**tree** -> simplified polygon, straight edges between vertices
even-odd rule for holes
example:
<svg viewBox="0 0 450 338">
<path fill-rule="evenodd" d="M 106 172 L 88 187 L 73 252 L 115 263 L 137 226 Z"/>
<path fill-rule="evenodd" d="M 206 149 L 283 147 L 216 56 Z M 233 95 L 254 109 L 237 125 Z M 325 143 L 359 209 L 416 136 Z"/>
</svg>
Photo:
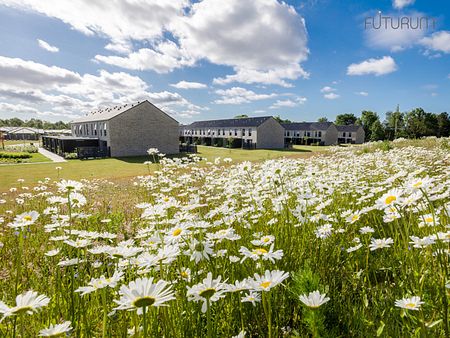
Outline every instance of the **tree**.
<svg viewBox="0 0 450 338">
<path fill-rule="evenodd" d="M 399 137 L 406 137 L 405 126 L 405 117 L 404 113 L 400 112 L 397 106 L 397 111 L 393 112 L 391 111 L 386 113 L 385 130 L 386 138 L 392 140 Z"/>
<path fill-rule="evenodd" d="M 370 136 L 369 140 L 372 141 L 376 141 L 383 140 L 385 137 L 385 132 L 384 128 L 379 119 L 377 119 L 371 124 L 370 129 Z M 367 133 L 366 136 L 367 138 Z"/>
<path fill-rule="evenodd" d="M 352 125 L 356 123 L 357 119 L 357 118 L 354 114 L 350 113 L 345 113 L 347 114 L 340 114 L 336 116 L 335 124 L 338 125 Z"/>
<path fill-rule="evenodd" d="M 248 118 L 248 115 L 244 114 L 240 114 L 242 115 L 237 115 L 233 118 L 237 119 Z"/>
<path fill-rule="evenodd" d="M 434 130 L 433 129 L 433 125 L 436 126 L 437 124 L 437 119 L 432 115 L 434 114 L 427 113 L 421 108 L 416 108 L 409 112 L 405 116 L 405 130 L 408 137 L 413 138 L 420 138 L 420 137 L 433 135 Z"/>
<path fill-rule="evenodd" d="M 323 123 L 324 122 L 328 122 L 328 118 L 326 117 L 321 117 L 317 119 L 317 122 Z"/>
<path fill-rule="evenodd" d="M 279 115 L 273 118 L 278 121 L 280 123 L 292 123 L 292 121 L 288 119 L 282 119 Z"/>
<path fill-rule="evenodd" d="M 362 111 L 360 122 L 365 132 L 365 139 L 368 140 L 372 140 L 371 137 L 372 127 L 375 122 L 378 122 L 383 130 L 384 133 L 384 128 L 382 128 L 381 123 L 377 114 L 377 113 L 370 111 Z M 379 128 L 377 125 L 377 130 L 378 132 Z"/>
<path fill-rule="evenodd" d="M 449 137 L 450 135 L 450 118 L 447 112 L 442 112 L 442 113 L 436 115 L 437 123 L 437 137 Z"/>
</svg>

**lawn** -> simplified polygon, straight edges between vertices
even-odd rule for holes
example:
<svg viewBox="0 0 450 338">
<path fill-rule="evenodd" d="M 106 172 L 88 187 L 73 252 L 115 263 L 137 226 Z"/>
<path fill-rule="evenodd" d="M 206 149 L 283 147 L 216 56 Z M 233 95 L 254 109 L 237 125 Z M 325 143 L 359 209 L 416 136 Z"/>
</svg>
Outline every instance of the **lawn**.
<svg viewBox="0 0 450 338">
<path fill-rule="evenodd" d="M 71 179 L 114 178 L 119 179 L 148 174 L 149 168 L 142 163 L 149 160 L 149 157 L 131 157 L 127 158 L 113 158 L 89 160 L 70 160 L 64 163 L 46 163 L 31 165 L 17 164 L 5 166 L 0 166 L 0 191 L 5 191 L 15 182 L 19 179 L 23 179 L 29 184 L 34 183 L 47 177 L 56 179 L 58 173 L 55 167 L 61 167 L 60 174 L 62 178 Z M 212 161 L 217 157 L 226 158 L 230 158 L 234 161 L 258 161 L 283 157 L 306 157 L 310 156 L 315 152 L 321 152 L 326 151 L 328 147 L 296 146 L 291 150 L 250 150 L 218 148 L 214 147 L 198 146 L 198 155 Z M 156 165 L 151 165 L 150 170 L 156 169 Z M 37 160 L 33 162 L 41 162 Z"/>
</svg>

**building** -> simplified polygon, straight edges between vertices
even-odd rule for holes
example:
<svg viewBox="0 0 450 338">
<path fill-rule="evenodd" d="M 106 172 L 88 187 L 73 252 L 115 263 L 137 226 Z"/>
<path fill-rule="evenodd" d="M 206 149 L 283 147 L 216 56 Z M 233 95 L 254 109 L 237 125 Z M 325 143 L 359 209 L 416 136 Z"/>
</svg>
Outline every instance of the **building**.
<svg viewBox="0 0 450 338">
<path fill-rule="evenodd" d="M 148 101 L 144 101 L 133 104 L 129 104 L 96 110 L 72 122 L 71 126 L 72 136 L 59 137 L 55 136 L 49 136 L 43 137 L 44 147 L 53 152 L 63 155 L 68 152 L 78 152 L 79 157 L 102 157 L 107 156 L 118 157 L 137 156 L 146 155 L 149 148 L 158 148 L 162 153 L 169 154 L 179 153 L 179 123 L 174 119 Z"/>
<path fill-rule="evenodd" d="M 279 149 L 284 147 L 284 129 L 279 122 L 269 115 L 264 117 L 257 117 L 198 121 L 191 124 L 180 127 L 180 140 L 183 142 L 226 147 L 251 149 L 256 148 Z"/>
<path fill-rule="evenodd" d="M 358 125 L 344 125 L 340 126 L 336 126 L 336 127 L 338 131 L 338 143 L 343 143 L 360 144 L 364 143 L 365 137 L 365 132 L 362 126 Z"/>
<path fill-rule="evenodd" d="M 335 125 L 331 122 L 303 122 L 299 123 L 283 123 L 285 143 L 287 144 L 315 145 L 334 145 L 338 143 L 338 131 Z"/>
<path fill-rule="evenodd" d="M 0 131 L 3 135 L 4 139 L 9 140 L 18 140 L 33 141 L 37 141 L 44 135 L 70 134 L 72 132 L 69 130 L 55 130 L 41 129 L 29 127 L 0 127 Z"/>
</svg>

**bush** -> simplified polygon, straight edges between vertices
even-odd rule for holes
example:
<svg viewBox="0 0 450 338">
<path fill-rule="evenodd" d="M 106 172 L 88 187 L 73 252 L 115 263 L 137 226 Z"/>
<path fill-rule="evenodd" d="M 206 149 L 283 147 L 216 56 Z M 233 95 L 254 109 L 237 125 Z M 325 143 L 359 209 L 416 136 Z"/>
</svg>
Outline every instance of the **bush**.
<svg viewBox="0 0 450 338">
<path fill-rule="evenodd" d="M 75 152 L 71 153 L 64 153 L 64 158 L 67 159 L 76 159 L 78 158 L 78 154 Z"/>
<path fill-rule="evenodd" d="M 14 145 L 6 146 L 6 150 L 10 152 L 20 152 L 33 153 L 37 153 L 38 151 L 38 147 L 29 144 L 27 145 Z"/>
<path fill-rule="evenodd" d="M 30 158 L 33 156 L 29 153 L 21 152 L 0 152 L 0 158 L 5 159 L 25 159 Z"/>
</svg>

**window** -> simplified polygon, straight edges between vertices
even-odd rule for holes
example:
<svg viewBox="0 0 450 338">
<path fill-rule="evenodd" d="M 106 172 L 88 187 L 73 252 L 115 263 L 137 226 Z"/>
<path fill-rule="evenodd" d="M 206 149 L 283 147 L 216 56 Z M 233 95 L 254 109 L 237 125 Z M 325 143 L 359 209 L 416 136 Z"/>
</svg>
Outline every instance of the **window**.
<svg viewBox="0 0 450 338">
<path fill-rule="evenodd" d="M 245 129 L 242 129 L 242 136 L 245 136 Z"/>
<path fill-rule="evenodd" d="M 236 128 L 234 131 L 234 134 L 236 137 L 238 132 Z"/>
<path fill-rule="evenodd" d="M 318 137 L 322 137 L 322 134 L 320 130 L 318 133 Z"/>
<path fill-rule="evenodd" d="M 348 137 L 352 137 L 352 133 L 350 132 L 348 132 Z"/>
<path fill-rule="evenodd" d="M 229 136 L 233 135 L 232 134 L 232 130 L 230 128 L 229 132 Z"/>
<path fill-rule="evenodd" d="M 252 136 L 252 130 L 251 127 L 248 131 L 248 136 Z"/>
<path fill-rule="evenodd" d="M 346 137 L 346 132 L 343 132 L 343 137 Z"/>
<path fill-rule="evenodd" d="M 297 132 L 296 135 L 298 137 L 300 137 L 300 132 Z"/>
<path fill-rule="evenodd" d="M 290 135 L 290 132 L 288 130 L 286 133 L 287 137 L 291 136 Z"/>
<path fill-rule="evenodd" d="M 309 130 L 307 133 L 306 131 L 306 136 L 309 137 L 311 136 Z"/>
</svg>

